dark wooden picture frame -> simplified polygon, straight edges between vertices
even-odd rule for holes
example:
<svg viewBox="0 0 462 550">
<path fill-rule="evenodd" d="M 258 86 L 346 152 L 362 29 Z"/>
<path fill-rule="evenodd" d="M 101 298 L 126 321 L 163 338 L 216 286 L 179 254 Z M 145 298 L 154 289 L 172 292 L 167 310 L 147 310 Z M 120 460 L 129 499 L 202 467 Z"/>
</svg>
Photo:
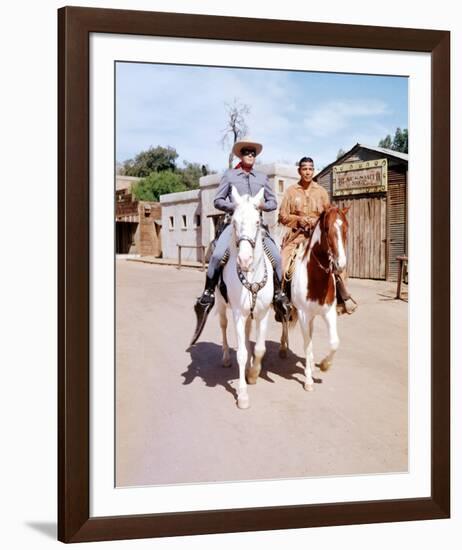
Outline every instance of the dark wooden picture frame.
<svg viewBox="0 0 462 550">
<path fill-rule="evenodd" d="M 450 33 L 445 31 L 360 26 L 292 21 L 270 20 L 70 7 L 58 11 L 59 80 L 58 99 L 59 116 L 58 133 L 58 250 L 59 335 L 58 340 L 59 378 L 58 422 L 58 539 L 64 542 L 75 542 L 276 529 L 446 518 L 450 515 L 450 222 Z M 325 46 L 423 52 L 431 52 L 431 202 L 431 316 L 431 423 L 431 496 L 426 498 L 217 510 L 90 518 L 90 396 L 89 362 L 90 340 L 89 115 L 89 33 L 104 33 Z"/>
</svg>

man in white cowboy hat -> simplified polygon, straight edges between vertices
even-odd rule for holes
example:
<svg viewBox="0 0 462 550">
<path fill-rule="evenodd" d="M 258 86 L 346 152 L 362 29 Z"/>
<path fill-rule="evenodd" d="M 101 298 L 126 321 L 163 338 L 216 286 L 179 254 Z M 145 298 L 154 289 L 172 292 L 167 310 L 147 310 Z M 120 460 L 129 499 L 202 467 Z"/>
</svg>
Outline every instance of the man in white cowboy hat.
<svg viewBox="0 0 462 550">
<path fill-rule="evenodd" d="M 234 143 L 233 153 L 241 160 L 234 169 L 229 169 L 224 173 L 214 200 L 214 207 L 229 214 L 233 213 L 235 206 L 232 199 L 231 189 L 233 185 L 241 196 L 245 194 L 254 196 L 264 187 L 264 203 L 262 207 L 262 211 L 272 211 L 277 209 L 277 200 L 266 175 L 254 169 L 256 157 L 263 149 L 262 145 L 247 137 Z M 215 302 L 215 288 L 218 282 L 224 257 L 229 246 L 232 234 L 232 226 L 228 224 L 217 239 L 214 250 L 209 262 L 205 286 L 203 293 L 197 300 L 194 308 L 197 316 L 197 326 L 191 344 L 195 343 L 200 335 L 205 324 L 208 314 Z M 287 297 L 281 289 L 282 273 L 282 265 L 279 249 L 266 230 L 263 238 L 265 246 L 274 263 L 274 295 L 273 302 L 278 320 L 281 320 L 289 314 L 289 302 Z"/>
</svg>

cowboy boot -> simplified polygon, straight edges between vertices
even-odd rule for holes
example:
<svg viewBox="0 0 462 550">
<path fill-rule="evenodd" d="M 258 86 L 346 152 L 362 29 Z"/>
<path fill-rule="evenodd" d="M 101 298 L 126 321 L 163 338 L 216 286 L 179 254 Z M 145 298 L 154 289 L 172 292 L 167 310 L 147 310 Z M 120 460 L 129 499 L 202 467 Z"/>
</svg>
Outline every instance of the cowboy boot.
<svg viewBox="0 0 462 550">
<path fill-rule="evenodd" d="M 275 312 L 275 320 L 278 322 L 288 321 L 290 317 L 292 307 L 289 299 L 285 293 L 282 288 L 281 280 L 280 280 L 277 275 L 275 271 L 273 278 L 274 286 L 273 305 Z"/>
<path fill-rule="evenodd" d="M 350 315 L 357 309 L 357 303 L 351 296 L 346 288 L 344 281 L 339 274 L 335 274 L 336 286 L 336 292 L 337 304 L 336 308 L 338 316 L 346 313 Z M 349 305 L 346 303 L 350 301 L 353 302 Z"/>
<path fill-rule="evenodd" d="M 194 310 L 196 315 L 196 328 L 192 339 L 190 345 L 193 345 L 199 337 L 205 325 L 209 313 L 215 302 L 215 287 L 217 285 L 221 269 L 217 269 L 212 277 L 206 276 L 206 281 L 204 290 L 201 296 L 198 297 L 194 306 Z"/>
</svg>

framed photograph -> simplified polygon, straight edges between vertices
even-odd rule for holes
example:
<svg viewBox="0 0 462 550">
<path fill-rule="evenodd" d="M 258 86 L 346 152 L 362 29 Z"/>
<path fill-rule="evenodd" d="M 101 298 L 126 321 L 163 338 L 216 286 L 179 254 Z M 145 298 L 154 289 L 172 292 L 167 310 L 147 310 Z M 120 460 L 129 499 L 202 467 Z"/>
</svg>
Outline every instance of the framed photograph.
<svg viewBox="0 0 462 550">
<path fill-rule="evenodd" d="M 76 542 L 447 518 L 450 514 L 450 407 L 449 148 L 450 33 L 443 31 L 68 7 L 58 10 L 59 48 L 58 230 L 59 266 L 59 472 L 58 540 Z"/>
</svg>

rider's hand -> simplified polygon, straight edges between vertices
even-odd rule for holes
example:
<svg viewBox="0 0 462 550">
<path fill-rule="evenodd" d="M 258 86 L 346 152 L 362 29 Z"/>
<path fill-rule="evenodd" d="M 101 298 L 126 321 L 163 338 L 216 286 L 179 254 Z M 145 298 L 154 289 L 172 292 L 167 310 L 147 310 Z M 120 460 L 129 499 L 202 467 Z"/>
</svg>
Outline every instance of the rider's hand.
<svg viewBox="0 0 462 550">
<path fill-rule="evenodd" d="M 307 216 L 303 216 L 299 221 L 299 225 L 302 229 L 306 230 L 311 229 L 314 225 L 315 222 L 312 217 Z"/>
</svg>

